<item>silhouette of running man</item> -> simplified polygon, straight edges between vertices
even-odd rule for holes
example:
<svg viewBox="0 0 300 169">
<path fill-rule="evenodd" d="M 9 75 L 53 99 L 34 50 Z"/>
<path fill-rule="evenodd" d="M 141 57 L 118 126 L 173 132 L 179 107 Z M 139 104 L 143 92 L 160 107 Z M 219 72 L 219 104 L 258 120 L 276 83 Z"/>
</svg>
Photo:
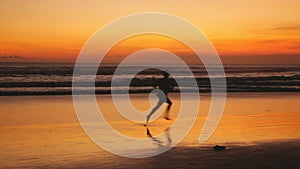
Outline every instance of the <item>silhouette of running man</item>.
<svg viewBox="0 0 300 169">
<path fill-rule="evenodd" d="M 159 80 L 157 85 L 154 86 L 156 89 L 158 85 L 158 88 L 163 92 L 158 92 L 157 95 L 159 98 L 159 100 L 157 104 L 152 110 L 146 117 L 146 125 L 147 125 L 149 120 L 151 117 L 155 112 L 163 103 L 167 103 L 168 105 L 167 110 L 165 112 L 164 118 L 167 120 L 172 120 L 169 117 L 169 111 L 171 107 L 172 103 L 172 102 L 168 97 L 167 95 L 170 90 L 173 89 L 174 86 L 171 83 L 169 79 L 169 73 L 168 73 L 165 71 L 162 72 L 164 78 Z"/>
</svg>

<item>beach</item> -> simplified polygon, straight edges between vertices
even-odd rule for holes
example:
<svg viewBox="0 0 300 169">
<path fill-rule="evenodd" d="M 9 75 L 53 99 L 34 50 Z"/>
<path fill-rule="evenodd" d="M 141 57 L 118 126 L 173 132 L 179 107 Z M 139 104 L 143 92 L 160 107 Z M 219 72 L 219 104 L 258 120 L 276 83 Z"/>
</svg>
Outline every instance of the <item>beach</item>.
<svg viewBox="0 0 300 169">
<path fill-rule="evenodd" d="M 222 119 L 215 132 L 207 142 L 202 144 L 198 143 L 199 133 L 210 105 L 210 97 L 208 93 L 201 94 L 200 111 L 194 126 L 191 131 L 184 140 L 169 151 L 154 157 L 133 159 L 118 156 L 105 151 L 95 144 L 86 134 L 81 127 L 76 115 L 71 96 L 0 96 L 0 103 L 1 108 L 0 115 L 0 168 L 255 168 L 299 168 L 300 126 L 299 108 L 300 98 L 299 93 L 254 92 L 246 93 L 228 93 L 228 94 Z M 97 95 L 97 100 L 100 108 L 110 124 L 121 133 L 132 137 L 143 138 L 148 138 L 146 128 L 139 124 L 125 120 L 119 116 L 113 105 L 110 95 Z M 166 121 L 161 117 L 150 123 L 148 128 L 154 137 L 162 132 L 171 125 L 173 121 Z M 150 106 L 147 94 L 132 94 L 131 99 L 132 103 L 140 110 L 147 110 Z M 175 121 L 180 105 L 180 98 L 178 93 L 171 93 L 170 97 L 174 102 L 171 112 L 171 116 Z M 222 151 L 214 151 L 212 146 L 222 145 L 227 147 Z"/>
</svg>

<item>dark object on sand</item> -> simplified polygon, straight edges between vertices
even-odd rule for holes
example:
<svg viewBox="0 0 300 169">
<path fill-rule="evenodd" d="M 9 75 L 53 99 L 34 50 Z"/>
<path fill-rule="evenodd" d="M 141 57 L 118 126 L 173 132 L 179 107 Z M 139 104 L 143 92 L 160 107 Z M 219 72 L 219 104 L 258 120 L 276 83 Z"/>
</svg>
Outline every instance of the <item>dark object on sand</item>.
<svg viewBox="0 0 300 169">
<path fill-rule="evenodd" d="M 213 147 L 214 151 L 221 151 L 226 149 L 226 147 L 225 146 L 221 146 L 217 145 Z"/>
</svg>

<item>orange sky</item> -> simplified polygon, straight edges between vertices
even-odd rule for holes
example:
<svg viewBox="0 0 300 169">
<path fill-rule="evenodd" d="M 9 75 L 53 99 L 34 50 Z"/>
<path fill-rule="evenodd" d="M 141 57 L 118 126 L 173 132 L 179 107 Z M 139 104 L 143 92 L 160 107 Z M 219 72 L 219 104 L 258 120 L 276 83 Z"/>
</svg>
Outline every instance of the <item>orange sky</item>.
<svg viewBox="0 0 300 169">
<path fill-rule="evenodd" d="M 74 61 L 85 42 L 95 31 L 112 20 L 134 13 L 143 12 L 161 12 L 173 14 L 186 19 L 196 25 L 208 36 L 215 46 L 224 63 L 266 63 L 270 64 L 279 63 L 300 63 L 300 0 L 246 0 L 242 1 L 238 0 L 230 0 L 224 1 L 212 0 L 204 2 L 195 0 L 187 0 L 178 2 L 171 0 L 154 0 L 150 1 L 132 0 L 116 0 L 106 1 L 88 0 L 84 2 L 79 0 L 56 0 L 50 1 L 42 0 L 38 1 L 34 0 L 2 0 L 0 3 L 0 18 L 1 22 L 0 33 L 0 60 L 3 55 L 19 55 L 24 57 L 16 60 L 27 61 L 53 61 L 57 62 Z M 113 57 L 117 58 L 120 55 L 126 55 L 132 48 L 139 49 L 146 47 L 152 47 L 150 42 L 155 42 L 158 46 L 181 53 L 183 55 L 190 52 L 177 43 L 170 43 L 170 40 L 153 36 L 145 36 L 145 43 L 141 43 L 141 38 L 132 38 L 121 44 L 121 48 L 114 48 L 115 51 L 110 53 L 112 57 L 108 61 L 114 61 Z"/>
</svg>

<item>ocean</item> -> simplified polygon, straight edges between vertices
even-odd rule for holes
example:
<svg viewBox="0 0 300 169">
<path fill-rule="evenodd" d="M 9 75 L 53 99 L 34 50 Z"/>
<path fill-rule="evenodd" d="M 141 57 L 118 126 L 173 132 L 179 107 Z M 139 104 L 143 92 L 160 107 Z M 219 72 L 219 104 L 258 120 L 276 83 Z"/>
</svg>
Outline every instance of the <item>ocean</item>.
<svg viewBox="0 0 300 169">
<path fill-rule="evenodd" d="M 72 94 L 72 82 L 74 63 L 26 63 L 2 62 L 0 65 L 0 95 L 4 96 L 9 95 L 68 95 Z M 299 92 L 300 80 L 300 65 L 224 65 L 224 69 L 226 74 L 227 92 Z M 98 70 L 95 82 L 95 94 L 109 94 L 113 89 L 122 93 L 127 89 L 122 82 L 129 78 L 132 72 L 139 67 L 130 65 L 122 75 L 114 75 L 114 72 L 117 65 L 109 64 L 104 64 Z M 147 93 L 153 90 L 153 85 L 158 79 L 162 78 L 161 71 L 154 69 L 146 69 L 135 76 L 130 85 L 130 93 Z M 189 80 L 195 78 L 198 85 L 199 92 L 210 92 L 211 87 L 208 75 L 204 66 L 190 65 L 190 68 L 194 75 L 192 78 L 184 75 L 180 76 L 181 67 L 168 67 L 180 73 L 176 78 L 185 82 L 181 89 L 189 89 Z M 93 75 L 89 71 L 89 66 L 84 67 L 87 71 L 77 77 L 82 84 L 74 88 L 75 91 L 85 93 L 83 92 L 91 91 L 91 87 L 86 87 L 85 82 L 90 80 Z M 113 76 L 118 80 L 120 86 L 115 86 L 111 88 L 111 81 Z M 173 81 L 175 88 L 170 92 L 179 92 L 176 81 Z M 221 78 L 216 75 L 210 77 L 211 78 Z"/>
</svg>

